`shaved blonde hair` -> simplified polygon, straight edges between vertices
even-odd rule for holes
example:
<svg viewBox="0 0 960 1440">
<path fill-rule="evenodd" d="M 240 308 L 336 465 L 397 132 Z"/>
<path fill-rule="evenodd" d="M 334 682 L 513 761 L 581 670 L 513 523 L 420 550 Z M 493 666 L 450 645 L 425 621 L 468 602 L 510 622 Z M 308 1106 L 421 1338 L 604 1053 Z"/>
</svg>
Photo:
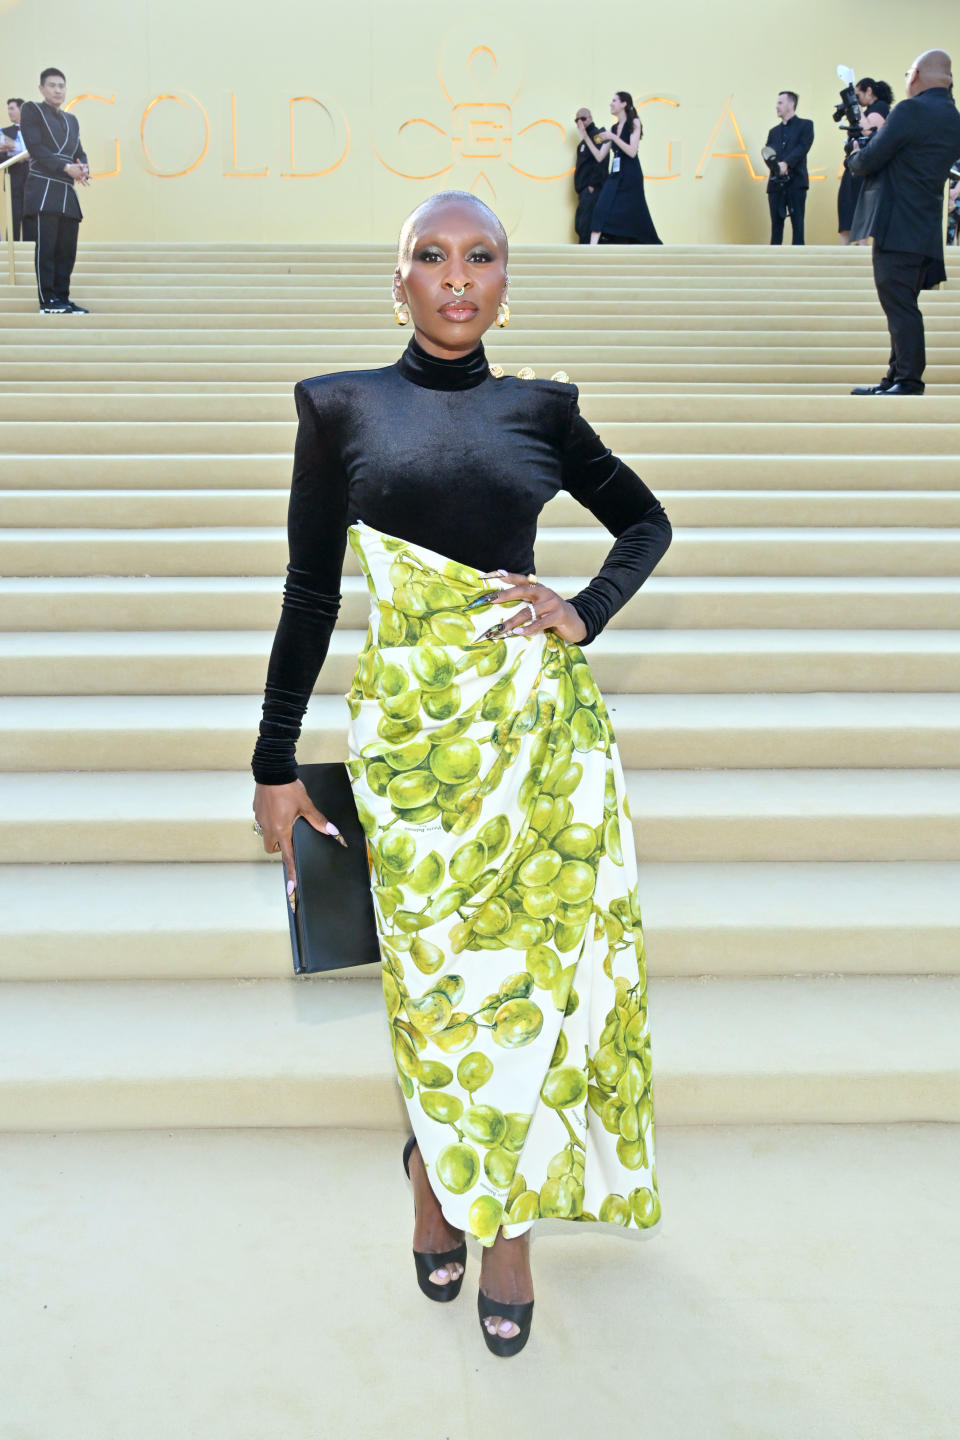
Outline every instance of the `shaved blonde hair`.
<svg viewBox="0 0 960 1440">
<path fill-rule="evenodd" d="M 503 246 L 506 259 L 508 250 L 508 240 L 503 224 L 493 210 L 474 193 L 456 190 L 448 190 L 435 193 L 427 198 L 408 215 L 401 228 L 398 243 L 398 263 L 409 257 L 417 231 L 432 210 L 455 204 L 469 204 L 476 208 L 492 226 Z"/>
</svg>

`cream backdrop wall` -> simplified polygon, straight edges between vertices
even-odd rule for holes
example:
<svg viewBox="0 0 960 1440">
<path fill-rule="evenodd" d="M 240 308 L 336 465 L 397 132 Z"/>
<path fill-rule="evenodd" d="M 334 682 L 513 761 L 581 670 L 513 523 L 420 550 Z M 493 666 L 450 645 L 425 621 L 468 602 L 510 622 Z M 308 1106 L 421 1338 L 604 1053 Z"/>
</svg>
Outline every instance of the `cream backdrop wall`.
<svg viewBox="0 0 960 1440">
<path fill-rule="evenodd" d="M 858 5 L 808 0 L 801 12 L 737 0 L 662 0 L 606 5 L 573 0 L 493 0 L 471 6 L 362 0 L 306 4 L 299 0 L 37 0 L 0 0 L 0 85 L 4 94 L 35 96 L 40 67 L 53 63 L 64 70 L 96 181 L 84 195 L 84 239 L 392 240 L 401 216 L 428 192 L 445 187 L 473 188 L 495 204 L 516 239 L 553 243 L 571 239 L 574 109 L 585 102 L 603 119 L 614 88 L 632 89 L 646 126 L 641 153 L 655 220 L 666 243 L 761 242 L 769 236 L 760 148 L 774 117 L 775 94 L 783 86 L 800 91 L 800 113 L 815 120 L 816 138 L 810 161 L 817 174 L 808 206 L 808 242 L 835 240 L 835 199 L 842 140 L 831 121 L 838 62 L 889 81 L 901 96 L 904 70 L 917 51 L 937 45 L 952 49 L 960 68 L 960 7 L 955 0 L 874 0 Z"/>
</svg>

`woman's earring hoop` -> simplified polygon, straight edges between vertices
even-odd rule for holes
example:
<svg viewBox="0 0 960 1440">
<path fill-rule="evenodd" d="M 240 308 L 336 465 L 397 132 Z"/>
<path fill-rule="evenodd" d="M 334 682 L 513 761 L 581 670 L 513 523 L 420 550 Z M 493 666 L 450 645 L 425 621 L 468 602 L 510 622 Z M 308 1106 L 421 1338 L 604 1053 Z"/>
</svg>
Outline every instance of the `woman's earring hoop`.
<svg viewBox="0 0 960 1440">
<path fill-rule="evenodd" d="M 393 306 L 396 323 L 401 326 L 409 324 L 411 318 L 409 308 L 405 301 L 395 300 Z"/>
<path fill-rule="evenodd" d="M 502 300 L 499 304 L 495 322 L 498 327 L 504 328 L 510 323 L 510 309 L 507 300 Z"/>
</svg>

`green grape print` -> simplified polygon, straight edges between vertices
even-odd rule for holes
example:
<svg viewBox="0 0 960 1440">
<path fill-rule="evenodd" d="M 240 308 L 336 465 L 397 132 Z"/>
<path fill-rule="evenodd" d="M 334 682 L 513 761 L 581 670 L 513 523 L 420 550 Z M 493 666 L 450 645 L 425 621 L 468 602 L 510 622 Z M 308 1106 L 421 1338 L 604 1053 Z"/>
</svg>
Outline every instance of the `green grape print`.
<svg viewBox="0 0 960 1440">
<path fill-rule="evenodd" d="M 542 1217 L 650 1230 L 661 1218 L 654 1168 L 652 1085 L 643 946 L 632 839 L 615 740 L 605 706 L 582 652 L 553 636 L 477 638 L 498 616 L 488 576 L 358 523 L 349 534 L 376 605 L 349 697 L 352 718 L 350 772 L 368 845 L 383 960 L 383 994 L 398 1076 L 431 1180 L 454 1222 L 485 1245 Z"/>
<path fill-rule="evenodd" d="M 442 1184 L 454 1194 L 463 1194 L 473 1187 L 480 1174 L 481 1166 L 478 1154 L 472 1147 L 464 1143 L 457 1143 L 446 1146 L 436 1158 L 436 1172 Z"/>
</svg>

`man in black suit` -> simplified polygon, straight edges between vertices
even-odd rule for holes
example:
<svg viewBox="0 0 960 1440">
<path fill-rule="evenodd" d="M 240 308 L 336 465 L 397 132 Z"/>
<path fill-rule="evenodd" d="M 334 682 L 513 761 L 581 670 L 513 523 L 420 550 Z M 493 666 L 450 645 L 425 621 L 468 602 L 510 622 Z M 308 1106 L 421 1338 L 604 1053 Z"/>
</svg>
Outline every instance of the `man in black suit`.
<svg viewBox="0 0 960 1440">
<path fill-rule="evenodd" d="M 592 140 L 599 131 L 588 107 L 579 107 L 575 119 L 581 138 L 578 145 L 574 176 L 574 186 L 578 199 L 574 224 L 579 244 L 589 244 L 592 227 L 592 218 L 597 199 L 608 174 L 608 160 L 596 161 L 582 137 L 588 134 Z"/>
<path fill-rule="evenodd" d="M 89 169 L 80 139 L 77 118 L 63 109 L 66 93 L 66 79 L 60 70 L 49 66 L 40 76 L 41 103 L 26 101 L 21 110 L 20 125 L 24 143 L 30 154 L 29 169 L 24 192 L 24 214 L 37 217 L 35 261 L 41 313 L 48 314 L 87 314 L 86 310 L 68 298 L 76 253 L 79 224 L 83 217 L 74 187 L 89 184 Z"/>
<path fill-rule="evenodd" d="M 796 116 L 798 97 L 793 91 L 781 91 L 777 97 L 776 110 L 781 123 L 771 129 L 767 138 L 767 146 L 776 152 L 777 176 L 771 175 L 766 186 L 771 219 L 771 245 L 780 245 L 783 241 L 784 222 L 788 213 L 791 219 L 793 245 L 803 245 L 805 208 L 809 181 L 806 158 L 814 139 L 814 122 Z"/>
<path fill-rule="evenodd" d="M 22 161 L 5 172 L 6 182 L 11 188 L 13 240 L 30 240 L 35 238 L 30 225 L 24 222 L 23 211 L 23 198 L 28 166 L 28 162 Z M 24 102 L 21 98 L 11 97 L 6 102 L 10 125 L 0 128 L 0 161 L 6 160 L 25 149 L 20 132 L 20 111 Z"/>
<path fill-rule="evenodd" d="M 943 245 L 943 194 L 952 165 L 960 149 L 960 116 L 952 96 L 952 68 L 949 54 L 940 50 L 927 51 L 914 62 L 906 77 L 907 98 L 896 105 L 883 126 L 864 147 L 850 154 L 845 162 L 852 174 L 867 177 L 855 213 L 851 240 L 873 236 L 873 266 L 878 298 L 886 316 L 891 339 L 891 355 L 887 374 L 878 385 L 854 388 L 853 394 L 922 394 L 924 390 L 925 346 L 923 318 L 917 302 L 920 290 L 933 288 L 946 279 Z"/>
</svg>

